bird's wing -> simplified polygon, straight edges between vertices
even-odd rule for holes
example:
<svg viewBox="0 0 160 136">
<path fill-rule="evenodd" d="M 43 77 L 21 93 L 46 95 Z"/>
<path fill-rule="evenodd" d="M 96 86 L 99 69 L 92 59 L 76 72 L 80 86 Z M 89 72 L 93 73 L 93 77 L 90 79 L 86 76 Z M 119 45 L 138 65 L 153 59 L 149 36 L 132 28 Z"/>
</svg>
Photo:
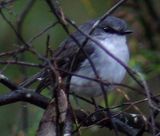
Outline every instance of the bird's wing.
<svg viewBox="0 0 160 136">
<path fill-rule="evenodd" d="M 94 51 L 94 47 L 92 46 L 90 41 L 87 42 L 86 45 L 82 45 L 84 43 L 85 39 L 85 37 L 80 35 L 79 33 L 78 40 L 77 38 L 75 42 L 74 40 L 70 38 L 64 41 L 54 54 L 53 56 L 53 60 L 55 59 L 57 61 L 58 67 L 63 69 L 66 70 L 70 69 L 70 67 L 72 70 L 72 72 L 78 70 L 78 69 L 80 65 L 87 57 L 88 56 L 90 56 Z M 79 45 L 77 45 L 76 41 L 79 41 Z M 81 45 L 82 47 L 84 47 L 80 49 Z M 72 64 L 72 68 L 71 68 L 71 64 Z"/>
<path fill-rule="evenodd" d="M 63 78 L 67 76 L 68 75 L 67 73 L 68 71 L 73 72 L 78 70 L 81 64 L 87 57 L 87 56 L 91 55 L 94 51 L 94 47 L 92 46 L 90 41 L 88 41 L 86 45 L 80 50 L 80 46 L 84 46 L 82 45 L 86 38 L 80 35 L 79 34 L 77 41 L 80 41 L 80 45 L 76 45 L 78 44 L 73 40 L 70 38 L 69 38 L 62 43 L 53 54 L 53 60 L 52 58 L 53 63 L 56 63 L 61 72 L 60 72 L 60 73 Z M 39 92 L 43 89 L 49 85 L 50 85 L 50 78 L 49 78 L 51 74 L 50 73 L 47 69 L 44 75 L 42 78 L 45 80 L 42 80 L 40 84 L 38 86 L 36 90 L 38 92 Z M 61 71 L 66 71 L 64 72 Z"/>
</svg>

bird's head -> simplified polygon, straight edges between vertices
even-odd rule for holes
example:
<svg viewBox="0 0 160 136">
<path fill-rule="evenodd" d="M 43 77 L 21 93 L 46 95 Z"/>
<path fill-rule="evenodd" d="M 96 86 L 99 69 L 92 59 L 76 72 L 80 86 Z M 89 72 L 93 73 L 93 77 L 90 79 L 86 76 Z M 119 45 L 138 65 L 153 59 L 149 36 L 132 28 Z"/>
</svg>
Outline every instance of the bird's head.
<svg viewBox="0 0 160 136">
<path fill-rule="evenodd" d="M 128 29 L 127 23 L 123 20 L 119 18 L 113 16 L 109 16 L 107 17 L 102 21 L 101 21 L 97 27 L 98 28 L 102 29 L 106 32 L 110 33 L 114 33 L 122 35 L 124 35 L 132 33 L 132 31 Z"/>
</svg>

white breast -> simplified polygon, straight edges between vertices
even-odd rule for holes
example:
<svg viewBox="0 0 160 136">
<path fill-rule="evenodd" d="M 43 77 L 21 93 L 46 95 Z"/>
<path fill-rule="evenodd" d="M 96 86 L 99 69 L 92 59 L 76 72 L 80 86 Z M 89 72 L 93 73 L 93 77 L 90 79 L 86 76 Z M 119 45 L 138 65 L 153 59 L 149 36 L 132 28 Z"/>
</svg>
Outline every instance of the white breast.
<svg viewBox="0 0 160 136">
<path fill-rule="evenodd" d="M 96 45 L 94 45 L 96 50 L 95 51 L 90 57 L 98 73 L 100 78 L 105 81 L 113 83 L 120 83 L 123 79 L 125 75 L 126 72 L 124 68 L 115 60 L 107 54 L 104 50 L 100 48 Z M 129 59 L 129 53 L 126 41 L 126 37 L 124 36 L 117 35 L 113 34 L 106 34 L 108 35 L 104 35 L 104 37 L 96 37 L 96 39 L 100 41 L 105 48 L 124 63 L 127 64 Z M 71 90 L 77 94 L 92 97 L 94 97 L 102 94 L 102 91 L 99 84 L 93 81 L 74 76 L 71 79 Z M 76 74 L 92 78 L 94 78 L 96 77 L 94 73 L 88 60 L 85 60 L 82 64 L 79 71 L 75 72 Z M 107 86 L 106 88 L 106 92 L 107 90 Z"/>
</svg>

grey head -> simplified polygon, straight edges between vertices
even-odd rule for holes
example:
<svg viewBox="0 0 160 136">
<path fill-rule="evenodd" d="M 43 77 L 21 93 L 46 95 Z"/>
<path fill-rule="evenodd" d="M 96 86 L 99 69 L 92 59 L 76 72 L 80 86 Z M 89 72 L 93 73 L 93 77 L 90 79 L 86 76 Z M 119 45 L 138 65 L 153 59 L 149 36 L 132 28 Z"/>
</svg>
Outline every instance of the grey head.
<svg viewBox="0 0 160 136">
<path fill-rule="evenodd" d="M 127 23 L 124 20 L 114 16 L 109 16 L 107 17 L 99 23 L 95 30 L 95 31 L 99 32 L 97 31 L 100 31 L 102 32 L 103 29 L 103 32 L 120 34 L 120 35 L 124 35 L 132 33 L 132 31 L 128 29 Z M 90 28 L 91 30 L 94 24 L 97 20 L 97 19 L 95 20 L 91 20 L 84 24 L 80 26 L 80 29 L 84 31 L 84 32 L 88 32 Z"/>
<path fill-rule="evenodd" d="M 126 34 L 130 34 L 132 31 L 128 29 L 127 23 L 122 19 L 112 16 L 109 16 L 105 18 L 98 26 L 98 28 L 100 28 L 104 30 L 106 32 L 112 33 L 123 34 L 121 35 Z"/>
</svg>

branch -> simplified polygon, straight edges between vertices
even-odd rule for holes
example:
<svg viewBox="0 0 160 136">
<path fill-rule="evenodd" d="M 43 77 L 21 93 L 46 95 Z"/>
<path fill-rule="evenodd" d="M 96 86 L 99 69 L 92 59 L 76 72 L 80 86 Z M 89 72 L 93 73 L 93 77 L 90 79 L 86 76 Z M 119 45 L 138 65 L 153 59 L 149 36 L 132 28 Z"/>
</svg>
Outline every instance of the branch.
<svg viewBox="0 0 160 136">
<path fill-rule="evenodd" d="M 0 95 L 0 106 L 9 104 L 14 103 L 19 101 L 23 101 L 28 102 L 37 106 L 45 109 L 49 103 L 50 99 L 46 97 L 34 92 L 29 89 L 27 89 L 20 87 L 13 83 L 6 77 L 4 75 L 0 74 L 0 83 L 1 83 L 10 89 L 13 92 L 7 93 L 9 94 Z"/>
<path fill-rule="evenodd" d="M 4 61 L 0 61 L 0 64 L 8 64 L 19 65 L 31 67 L 39 68 L 43 68 L 43 65 L 41 64 L 37 64 L 29 62 L 19 61 L 15 60 L 11 60 L 7 61 L 8 60 Z"/>
<path fill-rule="evenodd" d="M 140 131 L 142 130 L 145 132 L 151 133 L 151 127 L 141 115 L 137 114 L 132 114 L 124 112 L 119 114 L 120 113 L 112 112 L 112 119 L 116 125 L 117 129 L 121 132 L 128 135 L 133 136 L 135 136 L 142 132 Z M 77 121 L 79 122 L 80 126 L 87 127 L 95 124 L 102 127 L 106 127 L 112 129 L 114 128 L 109 117 L 108 117 L 106 113 L 107 111 L 103 109 L 95 112 L 91 114 L 89 114 L 81 110 L 75 110 L 76 118 L 77 116 Z M 156 122 L 156 126 L 158 130 L 160 127 L 160 122 Z M 76 129 L 75 132 L 77 131 Z"/>
<path fill-rule="evenodd" d="M 50 99 L 46 97 L 32 91 L 24 90 L 16 90 L 16 91 L 8 93 L 9 94 L 1 95 L 0 98 L 0 106 L 9 104 L 21 101 L 28 102 L 31 104 L 35 105 L 44 109 L 46 108 L 49 103 Z"/>
</svg>

